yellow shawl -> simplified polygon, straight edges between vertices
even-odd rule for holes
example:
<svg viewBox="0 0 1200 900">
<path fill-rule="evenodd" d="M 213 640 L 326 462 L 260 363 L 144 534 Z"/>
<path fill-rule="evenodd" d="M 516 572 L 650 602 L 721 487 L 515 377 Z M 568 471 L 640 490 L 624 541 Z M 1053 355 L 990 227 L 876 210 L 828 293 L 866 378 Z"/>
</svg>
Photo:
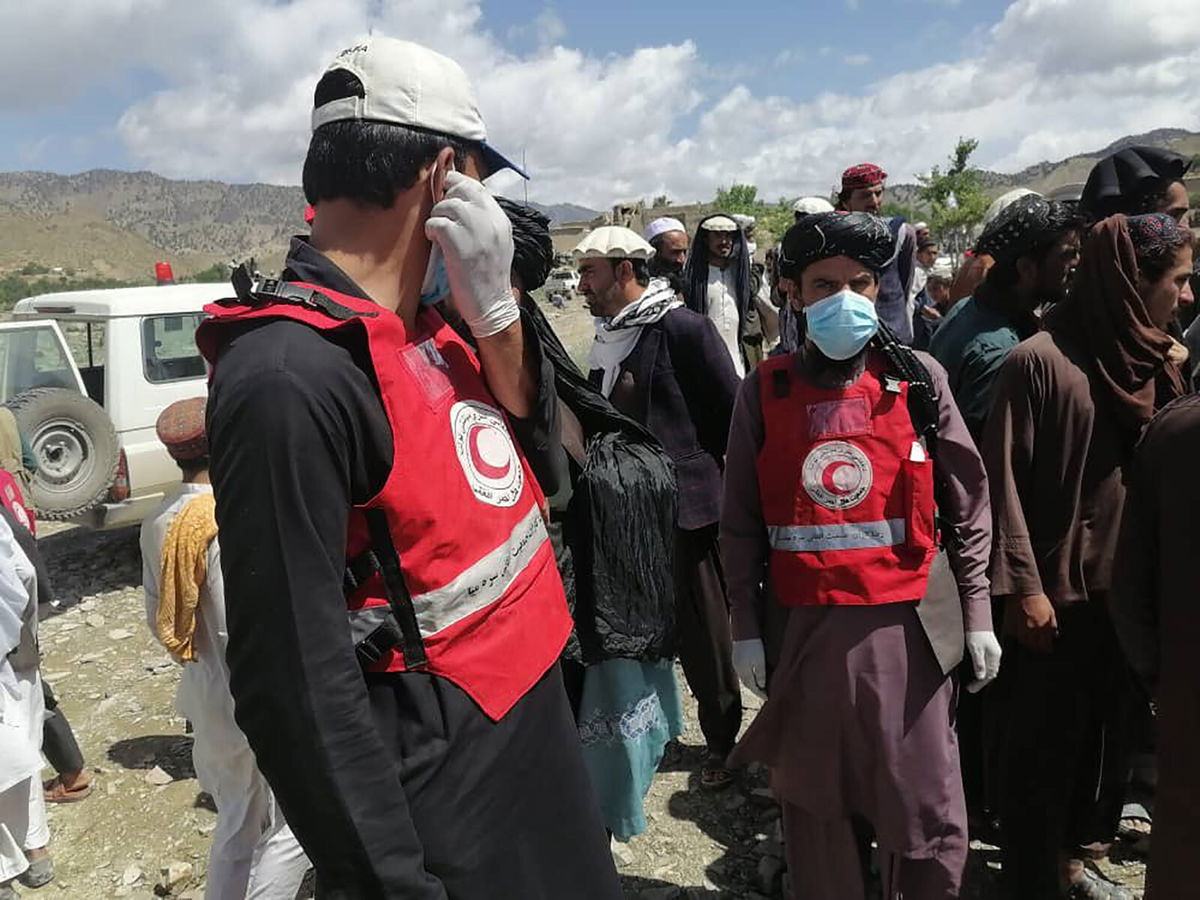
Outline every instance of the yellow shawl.
<svg viewBox="0 0 1200 900">
<path fill-rule="evenodd" d="M 212 493 L 202 493 L 187 502 L 171 522 L 163 545 L 161 562 L 160 591 L 156 620 L 158 638 L 166 649 L 180 661 L 195 660 L 193 641 L 196 608 L 207 577 L 207 551 L 212 540 L 216 537 L 215 500 Z"/>
</svg>

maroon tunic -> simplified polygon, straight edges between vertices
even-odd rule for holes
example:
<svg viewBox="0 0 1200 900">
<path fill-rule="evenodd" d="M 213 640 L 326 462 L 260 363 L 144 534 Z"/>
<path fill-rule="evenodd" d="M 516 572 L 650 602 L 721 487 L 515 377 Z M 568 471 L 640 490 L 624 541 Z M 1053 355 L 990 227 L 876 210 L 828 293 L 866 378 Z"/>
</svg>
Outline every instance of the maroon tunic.
<svg viewBox="0 0 1200 900">
<path fill-rule="evenodd" d="M 954 684 L 940 669 L 913 603 L 860 606 L 786 608 L 763 595 L 769 548 L 759 495 L 756 461 L 764 434 L 757 373 L 743 383 L 734 415 L 726 461 L 724 507 L 721 528 L 722 555 L 731 597 L 735 639 L 763 637 L 771 670 L 767 702 L 733 754 L 734 761 L 761 760 L 771 767 L 773 788 L 788 807 L 833 828 L 856 814 L 872 823 L 882 850 L 910 860 L 930 860 L 940 872 L 940 888 L 921 897 L 956 897 L 966 854 L 966 815 L 953 727 Z M 986 476 L 981 459 L 950 395 L 944 370 L 926 354 L 919 354 L 939 389 L 941 417 L 938 460 L 951 486 L 941 514 L 956 527 L 961 540 L 951 560 L 962 600 L 966 631 L 991 630 L 991 617 L 986 569 L 990 550 L 990 514 Z M 807 841 L 822 828 L 788 829 L 789 844 Z M 845 881 L 824 891 L 811 881 L 813 896 L 848 896 Z M 820 848 L 791 848 L 788 856 L 811 859 Z"/>
</svg>

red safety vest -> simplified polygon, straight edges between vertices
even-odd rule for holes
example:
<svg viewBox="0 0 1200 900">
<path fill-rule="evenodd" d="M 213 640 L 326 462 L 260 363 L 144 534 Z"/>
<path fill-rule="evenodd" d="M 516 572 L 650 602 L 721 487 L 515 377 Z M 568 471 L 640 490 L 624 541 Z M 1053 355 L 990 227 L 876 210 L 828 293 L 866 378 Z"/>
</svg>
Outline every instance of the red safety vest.
<svg viewBox="0 0 1200 900">
<path fill-rule="evenodd" d="M 557 660 L 573 625 L 541 511 L 544 498 L 484 381 L 475 352 L 432 310 L 422 311 L 411 334 L 397 315 L 368 301 L 310 285 L 267 282 L 286 293 L 315 297 L 326 305 L 257 297 L 209 306 L 196 342 L 214 367 L 229 324 L 277 317 L 296 320 L 319 330 L 363 329 L 394 443 L 392 471 L 378 496 L 352 511 L 347 546 L 347 603 L 352 633 L 362 655 L 361 639 L 385 626 L 396 632 L 390 609 L 398 609 L 402 637 L 363 660 L 370 670 L 394 672 L 420 668 L 446 678 L 465 690 L 493 720 L 500 720 Z"/>
<path fill-rule="evenodd" d="M 795 356 L 776 357 L 759 367 L 765 438 L 757 463 L 760 496 L 770 544 L 769 572 L 774 595 L 784 605 L 865 605 L 916 601 L 924 596 L 936 544 L 932 461 L 925 456 L 907 409 L 907 383 L 885 378 L 887 366 L 881 354 L 871 351 L 865 373 L 856 384 L 840 390 L 815 387 L 795 372 Z"/>
<path fill-rule="evenodd" d="M 4 469 L 0 469 L 0 501 L 29 532 L 36 537 L 36 517 L 33 509 L 27 505 L 24 498 L 18 482 L 13 474 Z"/>
</svg>

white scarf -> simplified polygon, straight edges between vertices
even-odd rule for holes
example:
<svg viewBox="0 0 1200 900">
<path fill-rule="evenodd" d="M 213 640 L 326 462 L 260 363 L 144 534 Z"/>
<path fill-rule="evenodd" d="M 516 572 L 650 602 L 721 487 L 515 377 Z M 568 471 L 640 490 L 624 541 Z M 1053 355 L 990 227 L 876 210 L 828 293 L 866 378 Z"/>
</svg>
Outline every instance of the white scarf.
<svg viewBox="0 0 1200 900">
<path fill-rule="evenodd" d="M 645 326 L 659 321 L 671 310 L 683 305 L 667 279 L 652 279 L 641 297 L 610 318 L 594 318 L 595 337 L 589 353 L 589 368 L 603 371 L 601 391 L 606 398 L 610 396 L 622 363 L 634 349 Z"/>
</svg>

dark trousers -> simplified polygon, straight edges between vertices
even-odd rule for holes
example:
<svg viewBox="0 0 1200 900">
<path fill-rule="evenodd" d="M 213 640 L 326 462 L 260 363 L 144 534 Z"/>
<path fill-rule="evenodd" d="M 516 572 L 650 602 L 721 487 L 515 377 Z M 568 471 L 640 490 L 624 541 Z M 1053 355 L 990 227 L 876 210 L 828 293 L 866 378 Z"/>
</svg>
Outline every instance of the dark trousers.
<svg viewBox="0 0 1200 900">
<path fill-rule="evenodd" d="M 676 617 L 680 660 L 689 686 L 697 701 L 699 723 L 710 751 L 724 758 L 733 748 L 741 725 L 742 709 L 739 682 L 733 663 L 728 599 L 719 558 L 716 524 L 701 529 L 677 531 L 675 559 Z"/>
<path fill-rule="evenodd" d="M 959 742 L 962 777 L 968 812 L 972 816 L 984 821 L 994 820 L 998 812 L 1000 800 L 1003 795 L 1002 778 L 1003 771 L 1000 750 L 1007 719 L 1005 704 L 1006 682 L 996 682 L 980 693 L 959 691 L 955 725 Z M 960 683 L 965 685 L 974 679 L 970 661 L 965 660 L 959 671 Z M 1004 607 L 1003 602 L 993 602 L 993 620 L 998 628 L 1003 621 Z"/>
<path fill-rule="evenodd" d="M 84 768 L 84 759 L 68 720 L 59 708 L 56 699 L 48 682 L 43 679 L 42 683 L 46 713 L 43 735 L 43 753 L 57 773 L 77 773 Z"/>
<path fill-rule="evenodd" d="M 1136 695 L 1133 679 L 1126 667 L 1102 597 L 1090 601 L 1057 609 L 1059 634 L 1049 655 L 1032 652 L 1012 642 L 1006 647 L 1004 673 L 1008 714 L 1003 750 L 1004 794 L 1001 812 L 1004 843 L 1004 874 L 1009 895 L 1016 900 L 1057 899 L 1060 853 L 1078 857 L 1078 848 L 1091 843 L 1110 843 L 1115 837 L 1129 768 L 1128 707 Z"/>
<path fill-rule="evenodd" d="M 445 679 L 423 673 L 366 676 L 369 699 L 383 745 L 391 751 L 420 843 L 423 868 L 441 883 L 448 897 L 460 900 L 620 900 L 622 892 L 559 669 L 556 664 L 499 722 L 492 722 L 463 691 Z M 320 900 L 344 900 L 368 895 L 328 884 L 318 868 L 316 897 Z M 301 839 L 310 843 L 322 839 L 319 831 Z"/>
</svg>

